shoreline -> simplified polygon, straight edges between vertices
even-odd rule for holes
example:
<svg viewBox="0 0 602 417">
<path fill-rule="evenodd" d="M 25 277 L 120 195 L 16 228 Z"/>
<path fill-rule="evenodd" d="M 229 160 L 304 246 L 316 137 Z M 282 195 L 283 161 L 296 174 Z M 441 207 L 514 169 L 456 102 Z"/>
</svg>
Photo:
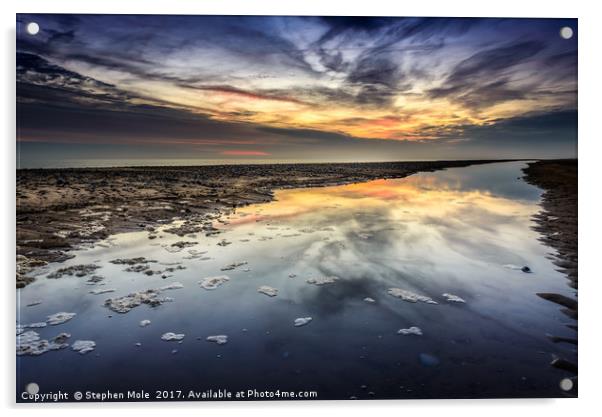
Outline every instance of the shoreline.
<svg viewBox="0 0 602 417">
<path fill-rule="evenodd" d="M 171 233 L 183 236 L 193 233 L 219 234 L 209 223 L 237 207 L 274 201 L 274 190 L 342 185 L 381 179 L 403 178 L 416 173 L 490 163 L 508 162 L 514 160 L 469 160 L 465 161 L 447 161 L 311 164 L 234 165 L 163 167 L 86 168 L 16 170 L 16 245 L 17 263 L 16 286 L 21 288 L 34 281 L 34 277 L 28 275 L 32 270 L 49 262 L 62 262 L 72 257 L 68 251 L 83 243 L 92 243 L 119 232 L 148 230 L 177 218 L 185 222 L 181 227 L 172 229 Z"/>
<path fill-rule="evenodd" d="M 552 261 L 567 278 L 569 287 L 574 288 L 574 298 L 564 296 L 559 294 L 543 292 L 536 294 L 541 298 L 554 303 L 560 307 L 560 311 L 575 322 L 566 326 L 578 333 L 578 307 L 577 295 L 578 285 L 578 186 L 577 181 L 578 160 L 551 160 L 528 163 L 527 167 L 523 169 L 525 182 L 540 188 L 544 191 L 541 198 L 541 211 L 532 217 L 536 225 L 532 228 L 541 235 L 540 241 L 557 251 Z M 577 365 L 562 358 L 557 357 L 550 363 L 554 367 L 565 370 L 577 375 Z M 555 343 L 568 343 L 577 346 L 577 335 L 573 338 L 559 337 L 552 335 L 548 337 Z"/>
</svg>

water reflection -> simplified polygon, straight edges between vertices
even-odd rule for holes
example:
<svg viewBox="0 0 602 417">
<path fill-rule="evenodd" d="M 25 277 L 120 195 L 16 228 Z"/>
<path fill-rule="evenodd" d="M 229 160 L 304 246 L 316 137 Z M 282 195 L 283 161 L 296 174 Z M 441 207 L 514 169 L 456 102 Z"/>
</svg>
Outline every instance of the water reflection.
<svg viewBox="0 0 602 417">
<path fill-rule="evenodd" d="M 97 351 L 84 357 L 70 351 L 51 352 L 39 357 L 18 357 L 18 384 L 41 380 L 40 387 L 90 389 L 145 387 L 149 389 L 316 389 L 321 398 L 405 398 L 495 396 L 556 396 L 563 373 L 548 366 L 551 353 L 573 354 L 568 348 L 551 343 L 544 334 L 565 335 L 568 331 L 557 308 L 533 295 L 540 291 L 567 293 L 563 279 L 546 257 L 550 250 L 539 243 L 529 218 L 537 211 L 540 191 L 518 179 L 523 163 L 504 163 L 426 173 L 399 180 L 382 180 L 336 187 L 278 191 L 274 203 L 244 207 L 226 219 L 226 224 L 216 223 L 223 233 L 214 237 L 185 237 L 197 245 L 172 254 L 170 245 L 183 239 L 163 232 L 154 242 L 144 232 L 116 235 L 108 247 L 98 246 L 81 251 L 65 265 L 96 262 L 116 296 L 180 281 L 186 288 L 169 293 L 175 301 L 153 309 L 143 305 L 123 315 L 112 313 L 101 305 L 105 297 L 92 295 L 82 279 L 71 277 L 52 281 L 42 277 L 20 292 L 20 304 L 43 298 L 41 306 L 19 308 L 22 323 L 39 321 L 58 311 L 78 312 L 77 318 L 63 325 L 38 331 L 46 338 L 61 330 L 71 332 L 75 338 L 96 340 Z M 141 256 L 163 263 L 179 262 L 186 267 L 167 279 L 126 271 L 110 259 Z M 409 303 L 386 294 L 392 286 L 434 298 L 440 304 Z M 197 283 L 202 277 L 227 274 L 231 280 L 214 291 L 204 291 Z M 160 341 L 160 334 L 169 331 L 187 334 L 181 345 Z M 335 283 L 318 286 L 305 282 L 310 277 L 339 276 Z M 206 335 L 228 334 L 228 344 L 221 346 L 205 342 Z M 424 336 L 399 336 L 397 329 L 420 326 Z M 263 284 L 279 289 L 278 296 L 268 297 L 256 291 Z M 535 273 L 527 275 L 503 265 L 528 265 Z M 446 302 L 443 293 L 452 293 L 466 300 L 465 304 Z M 314 317 L 308 326 L 293 327 L 295 317 Z M 225 266 L 246 260 L 247 265 L 222 272 Z M 191 257 L 189 250 L 206 252 L 203 258 Z M 149 318 L 153 324 L 141 329 L 138 322 Z M 232 243 L 226 246 L 217 245 L 223 238 Z"/>
</svg>

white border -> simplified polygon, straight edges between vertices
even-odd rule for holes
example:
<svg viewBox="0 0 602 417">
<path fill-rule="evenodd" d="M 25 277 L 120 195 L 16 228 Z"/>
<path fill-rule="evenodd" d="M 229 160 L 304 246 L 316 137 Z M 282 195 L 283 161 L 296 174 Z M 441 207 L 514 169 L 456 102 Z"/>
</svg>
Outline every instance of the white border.
<svg viewBox="0 0 602 417">
<path fill-rule="evenodd" d="M 170 413 L 199 416 L 199 412 L 216 415 L 244 413 L 249 416 L 285 415 L 306 417 L 308 413 L 322 415 L 341 412 L 350 417 L 374 413 L 381 415 L 418 414 L 422 416 L 458 414 L 465 416 L 493 417 L 528 412 L 557 416 L 586 415 L 597 408 L 601 349 L 599 298 L 602 293 L 602 276 L 598 260 L 600 221 L 597 213 L 600 209 L 600 187 L 598 183 L 602 136 L 598 124 L 602 111 L 600 86 L 602 25 L 600 11 L 595 2 L 506 0 L 495 2 L 460 0 L 385 1 L 375 0 L 356 2 L 349 0 L 291 0 L 287 2 L 272 0 L 224 0 L 214 1 L 192 0 L 111 0 L 81 1 L 57 0 L 18 0 L 9 5 L 6 0 L 1 2 L 3 35 L 0 69 L 3 83 L 0 115 L 4 134 L 2 138 L 3 153 L 1 221 L 4 310 L 2 351 L 4 364 L 0 385 L 1 404 L 8 414 L 42 412 L 48 416 L 99 415 L 120 410 L 154 416 Z M 14 305 L 15 167 L 15 16 L 16 12 L 81 13 L 210 14 L 360 15 L 520 17 L 579 17 L 579 180 L 581 194 L 579 215 L 580 229 L 580 313 L 579 352 L 580 358 L 579 399 L 547 400 L 471 400 L 292 402 L 228 403 L 167 403 L 139 404 L 47 405 L 40 407 L 15 405 Z"/>
</svg>

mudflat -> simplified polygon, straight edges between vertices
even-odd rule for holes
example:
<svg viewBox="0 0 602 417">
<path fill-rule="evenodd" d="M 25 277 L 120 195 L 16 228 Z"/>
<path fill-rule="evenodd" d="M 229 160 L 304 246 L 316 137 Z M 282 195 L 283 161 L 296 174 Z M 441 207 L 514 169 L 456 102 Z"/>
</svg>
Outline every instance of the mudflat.
<svg viewBox="0 0 602 417">
<path fill-rule="evenodd" d="M 568 279 L 568 285 L 575 290 L 573 299 L 560 294 L 544 292 L 537 294 L 542 298 L 559 305 L 562 312 L 576 322 L 566 325 L 577 332 L 578 304 L 577 299 L 578 277 L 578 163 L 576 159 L 571 160 L 553 160 L 539 161 L 531 163 L 524 169 L 525 181 L 544 190 L 541 203 L 542 211 L 534 217 L 536 225 L 534 229 L 540 233 L 542 242 L 556 250 L 553 262 Z M 556 358 L 551 363 L 556 367 L 577 374 L 577 365 L 562 358 Z M 555 342 L 577 344 L 577 337 L 559 337 L 551 335 L 550 339 Z"/>
<path fill-rule="evenodd" d="M 93 242 L 118 232 L 145 229 L 152 231 L 155 226 L 179 218 L 185 223 L 170 232 L 183 236 L 192 233 L 218 233 L 211 227 L 211 220 L 240 206 L 273 200 L 273 189 L 314 187 L 345 184 L 384 178 L 402 178 L 415 173 L 501 161 L 497 160 L 473 160 L 469 161 L 435 161 L 413 162 L 300 164 L 196 166 L 168 167 L 136 167 L 18 170 L 16 176 L 17 265 L 16 286 L 23 287 L 34 280 L 27 272 L 48 262 L 59 262 L 70 258 L 69 250 L 83 243 Z"/>
</svg>

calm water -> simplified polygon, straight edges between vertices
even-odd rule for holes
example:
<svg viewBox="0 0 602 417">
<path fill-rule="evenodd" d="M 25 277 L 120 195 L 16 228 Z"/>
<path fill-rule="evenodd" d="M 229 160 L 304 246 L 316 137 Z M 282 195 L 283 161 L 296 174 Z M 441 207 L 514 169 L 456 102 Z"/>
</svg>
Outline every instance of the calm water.
<svg viewBox="0 0 602 417">
<path fill-rule="evenodd" d="M 574 358 L 573 346 L 552 343 L 545 334 L 574 337 L 558 307 L 537 297 L 535 292 L 555 292 L 570 295 L 566 282 L 547 257 L 552 250 L 538 242 L 530 218 L 537 210 L 541 191 L 518 179 L 523 163 L 502 163 L 420 174 L 397 180 L 381 180 L 338 187 L 277 191 L 275 202 L 244 207 L 215 225 L 224 231 L 216 236 L 179 237 L 162 231 L 157 239 L 149 240 L 147 232 L 120 234 L 93 247 L 78 250 L 74 259 L 42 270 L 35 283 L 18 292 L 19 317 L 22 324 L 46 320 L 46 316 L 60 311 L 75 312 L 78 316 L 64 324 L 35 330 L 45 339 L 64 331 L 72 334 L 71 340 L 95 340 L 97 349 L 83 356 L 67 348 L 34 357 L 17 357 L 18 392 L 29 382 L 38 382 L 42 391 L 92 391 L 143 389 L 316 390 L 320 399 L 373 398 L 518 397 L 562 396 L 558 382 L 568 374 L 548 366 L 553 354 Z M 122 315 L 103 307 L 104 299 L 166 285 L 178 281 L 185 287 L 162 293 L 175 299 L 155 308 L 143 304 Z M 180 262 L 187 268 L 166 279 L 123 270 L 127 266 L 110 264 L 109 260 L 142 256 L 164 263 Z M 51 280 L 44 276 L 60 267 L 92 263 L 102 266 L 96 273 L 105 277 L 103 285 L 87 286 L 86 278 L 68 277 Z M 386 294 L 393 286 L 431 297 L 440 304 L 410 303 Z M 230 281 L 211 292 L 197 284 L 203 277 L 228 274 Z M 309 284 L 306 279 L 337 275 L 339 281 L 321 286 Z M 194 246 L 172 254 L 169 245 L 180 240 L 199 242 Z M 161 341 L 164 332 L 185 333 L 183 343 Z M 219 345 L 205 341 L 206 336 L 228 334 L 228 344 Z M 263 284 L 279 289 L 277 297 L 270 297 L 256 291 Z M 397 335 L 398 329 L 419 326 L 424 335 Z M 442 293 L 452 293 L 466 300 L 465 304 L 447 302 Z M 314 320 L 303 328 L 292 325 L 296 318 L 310 316 Z M 92 295 L 89 291 L 114 287 L 115 293 Z M 528 266 L 534 271 L 528 275 L 507 265 Z M 248 262 L 228 272 L 220 270 L 233 262 Z M 190 260 L 190 250 L 207 253 Z M 145 328 L 138 325 L 144 318 L 153 322 Z M 217 245 L 223 238 L 232 243 L 226 246 Z M 149 264 L 154 269 L 167 267 L 159 264 Z M 38 299 L 40 305 L 25 307 Z"/>
</svg>

